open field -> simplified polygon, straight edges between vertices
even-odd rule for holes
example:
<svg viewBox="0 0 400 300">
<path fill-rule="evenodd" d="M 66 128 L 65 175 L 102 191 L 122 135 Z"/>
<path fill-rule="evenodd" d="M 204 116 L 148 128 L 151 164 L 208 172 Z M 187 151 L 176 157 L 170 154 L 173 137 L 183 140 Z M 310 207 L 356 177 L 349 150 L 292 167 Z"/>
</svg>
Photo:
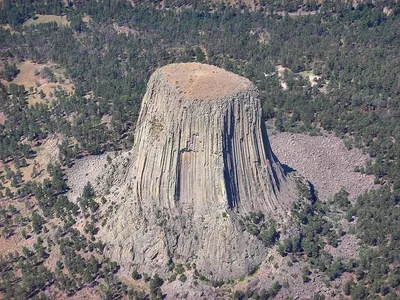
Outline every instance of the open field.
<svg viewBox="0 0 400 300">
<path fill-rule="evenodd" d="M 299 73 L 303 78 L 308 79 L 312 86 L 316 85 L 318 80 L 321 79 L 321 76 L 316 75 L 311 71 L 304 71 Z"/>
<path fill-rule="evenodd" d="M 40 64 L 30 61 L 26 61 L 16 65 L 20 72 L 17 76 L 11 83 L 20 85 L 24 85 L 25 89 L 29 91 L 28 100 L 29 105 L 33 105 L 36 103 L 47 103 L 52 101 L 56 98 L 50 95 L 55 88 L 62 89 L 69 93 L 73 92 L 73 86 L 71 81 L 64 76 L 64 70 L 59 68 L 55 65 L 50 63 L 46 64 Z M 46 76 L 42 70 L 47 66 L 53 73 L 55 78 L 57 78 L 58 82 L 51 82 Z M 10 84 L 3 80 L 2 80 L 2 84 Z M 42 90 L 44 94 L 42 98 L 40 94 Z"/>
<path fill-rule="evenodd" d="M 16 251 L 20 252 L 23 247 L 31 248 L 35 240 L 32 238 L 28 238 L 26 239 L 22 237 L 21 232 L 22 228 L 18 228 L 17 224 L 14 224 L 12 227 L 14 233 L 8 238 L 6 238 L 0 233 L 0 251 L 1 255 L 5 256 L 12 253 Z M 0 202 L 0 209 L 7 209 L 11 205 L 16 208 L 20 215 L 24 216 L 28 216 L 31 211 L 31 206 L 35 202 L 32 198 L 27 197 L 20 199 L 14 199 L 4 200 Z"/>
<path fill-rule="evenodd" d="M 308 80 L 312 86 L 314 86 L 318 84 L 318 79 L 319 81 L 322 77 L 318 75 L 314 74 L 312 70 L 308 70 L 310 71 L 305 71 L 298 73 L 294 73 L 295 76 L 300 76 L 303 78 Z M 287 91 L 287 84 L 284 79 L 284 74 L 285 70 L 289 71 L 290 72 L 292 70 L 287 67 L 285 67 L 281 65 L 277 65 L 276 67 L 275 65 L 276 74 L 278 75 L 282 89 Z M 323 93 L 327 93 L 327 86 L 329 82 L 330 81 L 326 80 L 320 85 L 319 91 Z"/>
<path fill-rule="evenodd" d="M 64 25 L 69 25 L 70 23 L 66 18 L 66 16 L 47 15 L 43 15 L 37 14 L 35 19 L 33 18 L 26 21 L 23 25 L 26 26 L 37 25 L 41 23 L 52 22 L 56 22 L 59 26 Z"/>
<path fill-rule="evenodd" d="M 317 11 L 304 11 L 301 9 L 299 9 L 295 12 L 287 12 L 283 11 L 277 12 L 275 13 L 282 16 L 285 16 L 287 14 L 289 17 L 294 18 L 304 16 L 313 15 L 317 13 Z"/>
<path fill-rule="evenodd" d="M 82 17 L 82 22 L 87 23 L 89 23 L 91 20 L 92 19 L 90 15 L 84 15 L 84 17 Z"/>
<path fill-rule="evenodd" d="M 2 24 L 4 25 L 0 25 L 0 27 L 6 30 L 8 30 L 12 33 L 15 33 L 15 31 L 11 28 L 9 24 Z"/>
<path fill-rule="evenodd" d="M 287 90 L 287 84 L 284 80 L 283 78 L 285 69 L 286 70 L 290 70 L 290 69 L 281 65 L 277 65 L 275 68 L 276 71 L 278 75 L 281 86 L 283 90 Z"/>
<path fill-rule="evenodd" d="M 32 180 L 42 182 L 46 178 L 48 178 L 48 174 L 46 170 L 49 163 L 55 164 L 58 160 L 58 145 L 60 141 L 58 137 L 54 137 L 46 140 L 40 145 L 32 148 L 38 154 L 34 158 L 26 160 L 28 166 L 19 168 L 22 174 L 23 183 Z M 12 160 L 6 164 L 0 161 L 0 176 L 4 176 L 5 174 L 6 167 L 9 167 L 11 171 L 16 172 L 17 170 Z M 11 181 L 7 180 L 3 185 L 5 187 L 9 187 L 12 193 L 17 189 L 11 186 Z"/>
<path fill-rule="evenodd" d="M 0 124 L 4 124 L 4 122 L 5 122 L 7 118 L 4 113 L 0 111 Z"/>
</svg>

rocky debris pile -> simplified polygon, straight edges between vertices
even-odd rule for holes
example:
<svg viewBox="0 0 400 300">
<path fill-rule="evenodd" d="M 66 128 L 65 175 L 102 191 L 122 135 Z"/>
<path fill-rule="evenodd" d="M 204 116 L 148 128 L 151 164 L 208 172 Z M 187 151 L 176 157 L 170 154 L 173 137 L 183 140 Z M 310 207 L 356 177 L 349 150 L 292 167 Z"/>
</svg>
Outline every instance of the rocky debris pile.
<svg viewBox="0 0 400 300">
<path fill-rule="evenodd" d="M 219 280 L 242 276 L 252 271 L 266 257 L 267 249 L 261 240 L 247 230 L 242 221 L 250 214 L 259 212 L 267 219 L 283 223 L 289 219 L 293 201 L 298 198 L 294 174 L 286 175 L 272 152 L 262 118 L 261 107 L 257 91 L 251 81 L 213 66 L 194 63 L 168 65 L 154 72 L 149 81 L 136 128 L 132 158 L 125 168 L 124 181 L 111 191 L 112 198 L 119 206 L 117 212 L 108 222 L 102 234 L 107 244 L 106 250 L 113 260 L 117 261 L 126 273 L 135 270 L 149 274 L 166 274 L 170 262 L 195 263 L 198 271 L 207 278 Z"/>
<path fill-rule="evenodd" d="M 269 137 L 274 152 L 279 158 L 281 162 L 296 170 L 314 185 L 318 192 L 320 200 L 325 200 L 329 199 L 343 187 L 349 192 L 349 197 L 354 198 L 361 194 L 374 186 L 374 177 L 355 172 L 355 167 L 364 167 L 368 157 L 362 154 L 361 150 L 357 149 L 348 150 L 341 139 L 331 134 L 326 133 L 322 136 L 311 136 L 304 134 L 298 134 L 283 132 L 274 134 L 270 134 Z"/>
</svg>

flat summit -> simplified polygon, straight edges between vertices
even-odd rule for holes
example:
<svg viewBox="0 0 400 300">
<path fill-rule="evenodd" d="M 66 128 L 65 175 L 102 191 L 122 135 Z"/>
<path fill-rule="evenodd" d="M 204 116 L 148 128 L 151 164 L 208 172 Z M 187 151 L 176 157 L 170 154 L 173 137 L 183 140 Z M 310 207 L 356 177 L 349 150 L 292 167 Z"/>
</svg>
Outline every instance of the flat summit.
<svg viewBox="0 0 400 300">
<path fill-rule="evenodd" d="M 282 223 L 289 218 L 291 206 L 297 195 L 295 179 L 284 172 L 279 162 L 272 152 L 263 120 L 258 92 L 249 80 L 216 67 L 195 63 L 168 65 L 155 71 L 151 77 L 143 100 L 135 134 L 135 140 L 129 164 L 124 167 L 124 180 L 114 194 L 120 195 L 119 208 L 106 227 L 105 234 L 108 254 L 127 271 L 136 270 L 150 274 L 157 273 L 165 276 L 170 262 L 195 263 L 198 271 L 206 277 L 218 280 L 233 278 L 247 274 L 266 257 L 267 249 L 260 238 L 247 230 L 248 216 L 256 214 L 263 215 L 268 222 Z"/>
<path fill-rule="evenodd" d="M 245 78 L 224 70 L 215 66 L 196 63 L 179 63 L 167 65 L 161 68 L 157 71 L 163 74 L 166 78 L 169 84 L 177 89 L 185 99 L 200 100 L 216 99 L 248 89 L 252 85 L 250 81 Z"/>
</svg>

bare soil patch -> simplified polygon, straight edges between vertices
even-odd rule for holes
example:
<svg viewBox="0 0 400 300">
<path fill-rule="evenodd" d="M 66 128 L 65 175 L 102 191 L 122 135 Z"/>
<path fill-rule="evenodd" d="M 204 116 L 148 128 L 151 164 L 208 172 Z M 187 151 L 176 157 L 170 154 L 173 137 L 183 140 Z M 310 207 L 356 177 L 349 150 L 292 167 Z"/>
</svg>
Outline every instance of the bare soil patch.
<svg viewBox="0 0 400 300">
<path fill-rule="evenodd" d="M 354 171 L 356 166 L 363 167 L 369 158 L 358 149 L 348 150 L 341 139 L 331 134 L 325 134 L 322 136 L 311 136 L 304 134 L 296 134 L 284 132 L 282 133 L 273 133 L 269 135 L 270 142 L 273 150 L 281 162 L 296 170 L 314 185 L 317 190 L 321 200 L 326 200 L 330 198 L 343 187 L 349 192 L 351 198 L 354 198 L 361 194 L 365 191 L 374 187 L 374 177 L 359 173 Z"/>
<path fill-rule="evenodd" d="M 304 78 L 308 79 L 312 86 L 316 85 L 317 84 L 317 80 L 321 79 L 321 76 L 316 75 L 311 71 L 304 71 L 299 73 L 299 75 L 300 75 Z"/>
<path fill-rule="evenodd" d="M 4 113 L 0 111 L 0 124 L 4 124 L 7 118 L 5 114 Z"/>
<path fill-rule="evenodd" d="M 32 148 L 37 153 L 36 157 L 26 160 L 28 166 L 20 168 L 22 175 L 23 182 L 26 182 L 32 180 L 39 182 L 43 182 L 44 178 L 48 178 L 47 165 L 50 163 L 54 164 L 58 162 L 58 156 L 59 152 L 58 145 L 60 142 L 60 138 L 55 136 L 46 140 L 40 145 Z M 11 161 L 7 163 L 0 162 L 0 175 L 4 176 L 3 172 L 5 172 L 7 166 L 14 172 L 18 171 L 13 161 Z M 11 192 L 15 192 L 16 188 L 11 186 L 11 180 L 6 180 L 3 185 L 6 187 L 10 188 Z"/>
<path fill-rule="evenodd" d="M 119 34 L 123 34 L 128 35 L 129 33 L 133 34 L 137 34 L 140 33 L 136 30 L 132 29 L 127 26 L 123 26 L 116 24 L 118 23 L 113 23 L 113 27 L 115 31 Z"/>
<path fill-rule="evenodd" d="M 280 83 L 283 90 L 287 90 L 288 89 L 287 84 L 284 80 L 284 74 L 285 70 L 287 70 L 289 71 L 290 69 L 281 65 L 277 65 L 276 67 L 275 65 L 275 69 L 279 78 Z"/>
<path fill-rule="evenodd" d="M 328 244 L 326 245 L 325 246 L 324 250 L 330 253 L 335 259 L 338 258 L 342 258 L 346 259 L 357 258 L 360 246 L 359 245 L 360 241 L 355 235 L 349 234 L 347 234 L 342 237 L 338 247 L 334 247 Z"/>
<path fill-rule="evenodd" d="M 33 179 L 31 175 L 34 167 L 34 165 L 38 173 L 37 177 L 34 179 L 38 181 L 42 181 L 49 176 L 48 175 L 46 169 L 49 163 L 55 164 L 59 161 L 58 157 L 59 153 L 58 145 L 61 143 L 60 138 L 55 136 L 56 137 L 49 138 L 41 145 L 33 149 L 37 152 L 37 156 L 35 158 L 27 160 L 28 166 L 21 169 L 23 176 L 24 181 L 27 181 Z"/>
<path fill-rule="evenodd" d="M 82 22 L 87 23 L 89 23 L 92 19 L 90 15 L 86 15 L 82 18 Z"/>
<path fill-rule="evenodd" d="M 287 13 L 287 15 L 292 18 L 300 17 L 303 16 L 314 15 L 319 11 L 304 11 L 301 9 L 299 9 L 295 12 L 291 12 L 281 11 L 275 13 L 282 16 L 285 16 Z"/>
<path fill-rule="evenodd" d="M 0 25 L 0 27 L 1 27 L 6 30 L 9 30 L 11 34 L 12 33 L 16 33 L 15 32 L 11 27 L 9 24 L 2 24 L 4 25 Z"/>
<path fill-rule="evenodd" d="M 26 239 L 22 237 L 21 232 L 24 227 L 16 222 L 16 216 L 27 217 L 31 211 L 26 205 L 27 202 L 34 203 L 33 199 L 28 197 L 20 198 L 6 199 L 0 200 L 0 208 L 5 209 L 10 205 L 14 206 L 17 209 L 18 213 L 12 217 L 12 228 L 14 233 L 11 237 L 5 238 L 0 232 L 0 254 L 5 256 L 16 251 L 21 252 L 22 247 L 32 248 L 31 247 L 35 241 L 35 239 L 31 237 Z M 32 233 L 26 230 L 29 235 Z"/>
</svg>

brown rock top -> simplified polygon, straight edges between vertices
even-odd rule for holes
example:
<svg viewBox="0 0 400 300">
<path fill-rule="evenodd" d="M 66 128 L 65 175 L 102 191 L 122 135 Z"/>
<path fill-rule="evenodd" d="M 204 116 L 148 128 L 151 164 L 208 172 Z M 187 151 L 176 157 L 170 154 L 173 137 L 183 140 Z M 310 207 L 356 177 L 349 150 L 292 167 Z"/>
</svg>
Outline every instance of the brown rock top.
<svg viewBox="0 0 400 300">
<path fill-rule="evenodd" d="M 247 89 L 252 85 L 250 81 L 233 73 L 226 71 L 215 66 L 197 63 L 178 63 L 165 66 L 157 70 L 166 76 L 168 83 L 175 87 L 184 98 L 194 100 L 200 100 L 217 99 L 226 96 L 228 96 Z"/>
</svg>

